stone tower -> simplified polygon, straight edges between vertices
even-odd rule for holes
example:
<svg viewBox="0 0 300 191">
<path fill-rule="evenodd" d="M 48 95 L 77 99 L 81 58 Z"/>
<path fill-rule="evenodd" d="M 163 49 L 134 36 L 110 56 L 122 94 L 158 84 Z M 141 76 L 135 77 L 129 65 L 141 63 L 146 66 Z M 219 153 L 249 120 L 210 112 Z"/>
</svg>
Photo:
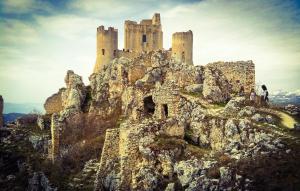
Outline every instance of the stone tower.
<svg viewBox="0 0 300 191">
<path fill-rule="evenodd" d="M 186 32 L 177 32 L 172 35 L 172 56 L 175 60 L 189 64 L 193 64 L 193 34 L 191 30 L 190 30 Z"/>
<path fill-rule="evenodd" d="M 97 29 L 97 50 L 96 63 L 94 69 L 94 73 L 97 73 L 104 67 L 102 66 L 108 63 L 112 60 L 117 57 L 118 45 L 118 31 L 112 27 L 109 27 L 108 30 L 105 30 L 104 26 L 99 26 Z"/>
<path fill-rule="evenodd" d="M 136 22 L 127 20 L 124 27 L 125 31 L 124 44 L 124 49 L 127 50 L 135 52 L 150 51 L 155 50 L 159 50 L 163 49 L 163 35 L 160 17 L 160 13 L 155 13 L 152 19 L 150 19 L 142 20 L 139 24 Z"/>
</svg>

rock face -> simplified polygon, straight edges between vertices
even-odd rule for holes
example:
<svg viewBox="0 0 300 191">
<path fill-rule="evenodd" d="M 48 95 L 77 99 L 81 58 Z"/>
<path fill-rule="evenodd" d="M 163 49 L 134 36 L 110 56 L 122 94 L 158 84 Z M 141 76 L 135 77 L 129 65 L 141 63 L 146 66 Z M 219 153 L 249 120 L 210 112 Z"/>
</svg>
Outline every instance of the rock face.
<svg viewBox="0 0 300 191">
<path fill-rule="evenodd" d="M 90 124 L 85 121 L 84 115 L 90 116 L 87 121 L 93 121 L 98 116 L 112 124 L 106 132 L 100 163 L 95 182 L 95 190 L 176 190 L 181 187 L 190 190 L 243 188 L 240 184 L 234 186 L 233 182 L 235 174 L 227 167 L 217 170 L 221 177 L 220 181 L 210 176 L 208 172 L 215 168 L 216 162 L 211 158 L 201 158 L 195 159 L 195 150 L 202 148 L 213 154 L 225 150 L 229 152 L 233 150 L 232 157 L 236 159 L 245 156 L 250 143 L 256 143 L 266 140 L 271 141 L 272 137 L 260 132 L 252 132 L 250 118 L 257 111 L 244 107 L 245 98 L 237 97 L 231 98 L 234 93 L 231 82 L 227 79 L 222 70 L 211 66 L 194 66 L 190 64 L 182 63 L 172 59 L 170 51 L 153 51 L 148 53 L 142 53 L 138 56 L 133 58 L 120 57 L 107 64 L 98 72 L 90 76 L 90 86 L 85 86 L 80 76 L 69 70 L 65 78 L 66 88 L 61 91 L 61 100 L 62 110 L 52 115 L 51 131 L 52 137 L 51 151 L 53 160 L 67 154 L 75 146 L 66 141 L 65 135 L 69 132 L 79 132 Z M 211 103 L 218 103 L 231 100 L 221 112 L 211 109 Z M 235 119 L 231 114 L 237 114 L 242 109 L 246 110 L 240 114 L 247 117 L 244 119 Z M 75 134 L 79 138 L 82 134 Z M 189 142 L 193 143 L 193 148 Z"/>
<path fill-rule="evenodd" d="M 223 102 L 228 100 L 229 98 L 230 100 L 231 87 L 228 81 L 225 77 L 220 70 L 214 68 L 208 67 L 206 67 L 205 71 L 203 89 L 203 95 L 206 99 L 210 99 L 214 102 Z"/>
<path fill-rule="evenodd" d="M 95 184 L 96 190 L 155 190 L 164 180 L 171 183 L 163 186 L 168 190 L 176 189 L 178 184 L 182 187 L 187 187 L 191 190 L 197 190 L 202 181 L 209 188 L 218 188 L 219 181 L 215 182 L 211 179 L 200 179 L 199 174 L 203 169 L 199 161 L 189 161 L 185 160 L 176 162 L 179 156 L 184 157 L 187 153 L 186 143 L 183 138 L 189 137 L 199 147 L 209 148 L 215 152 L 226 150 L 238 149 L 255 141 L 252 136 L 261 137 L 260 133 L 250 134 L 251 121 L 247 120 L 237 120 L 229 116 L 225 118 L 227 111 L 230 115 L 233 111 L 237 114 L 244 106 L 245 98 L 233 98 L 224 111 L 216 116 L 211 116 L 210 112 L 200 104 L 201 100 L 207 102 L 224 102 L 230 99 L 233 92 L 229 81 L 220 69 L 212 67 L 195 66 L 177 62 L 169 58 L 168 52 L 159 51 L 146 54 L 132 60 L 124 58 L 116 59 L 105 67 L 100 73 L 94 74 L 90 77 L 92 98 L 90 111 L 98 111 L 103 115 L 99 109 L 106 102 L 111 106 L 105 109 L 106 113 L 115 110 L 116 104 L 121 101 L 122 113 L 126 117 L 119 128 L 107 130 L 99 168 Z M 224 188 L 232 183 L 229 173 L 221 170 Z M 133 75 L 136 67 L 139 72 Z M 174 143 L 164 144 L 166 140 Z M 178 181 L 174 179 L 176 173 Z M 234 157 L 241 157 L 239 154 Z M 174 146 L 170 148 L 170 144 Z"/>
<path fill-rule="evenodd" d="M 65 78 L 66 88 L 62 93 L 62 105 L 65 110 L 68 110 L 81 111 L 81 108 L 83 103 L 85 99 L 86 94 L 86 90 L 83 82 L 81 76 L 78 75 L 73 72 L 74 71 L 69 70 Z"/>
<path fill-rule="evenodd" d="M 0 128 L 4 126 L 3 111 L 4 102 L 2 97 L 0 94 Z"/>
<path fill-rule="evenodd" d="M 44 109 L 45 107 L 46 114 L 51 114 L 59 112 L 63 109 L 62 102 L 62 93 L 65 89 L 66 88 L 61 88 L 59 91 L 48 98 L 47 99 L 44 104 Z"/>
</svg>

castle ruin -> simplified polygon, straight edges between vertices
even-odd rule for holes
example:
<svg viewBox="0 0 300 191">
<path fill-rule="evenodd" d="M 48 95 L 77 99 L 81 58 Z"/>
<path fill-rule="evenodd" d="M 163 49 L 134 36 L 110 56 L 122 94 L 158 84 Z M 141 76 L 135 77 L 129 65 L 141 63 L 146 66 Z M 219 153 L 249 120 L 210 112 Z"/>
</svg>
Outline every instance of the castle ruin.
<svg viewBox="0 0 300 191">
<path fill-rule="evenodd" d="M 97 28 L 97 50 L 96 63 L 94 69 L 94 73 L 99 73 L 103 67 L 105 65 L 112 61 L 115 58 L 125 57 L 128 58 L 133 58 L 137 57 L 140 53 L 154 51 L 159 50 L 163 50 L 163 34 L 161 22 L 160 15 L 159 13 L 155 13 L 152 19 L 145 19 L 138 23 L 135 21 L 126 20 L 124 26 L 124 49 L 119 51 L 118 46 L 118 30 L 110 26 L 106 31 L 103 25 Z M 173 34 L 172 39 L 172 49 L 170 53 L 175 60 L 189 64 L 193 64 L 193 34 L 191 30 L 185 32 L 177 32 Z"/>
</svg>

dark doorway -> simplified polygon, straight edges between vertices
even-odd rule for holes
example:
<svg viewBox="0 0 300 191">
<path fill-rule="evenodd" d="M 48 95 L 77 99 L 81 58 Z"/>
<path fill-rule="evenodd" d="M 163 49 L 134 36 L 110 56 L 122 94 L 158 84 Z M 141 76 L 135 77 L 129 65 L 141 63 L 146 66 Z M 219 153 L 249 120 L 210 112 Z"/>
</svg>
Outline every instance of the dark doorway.
<svg viewBox="0 0 300 191">
<path fill-rule="evenodd" d="M 116 50 L 113 51 L 113 55 L 115 58 L 116 54 Z"/>
<path fill-rule="evenodd" d="M 168 108 L 167 104 L 163 104 L 163 108 L 164 114 L 167 119 L 168 116 Z"/>
<path fill-rule="evenodd" d="M 145 97 L 143 101 L 144 103 L 144 108 L 146 115 L 153 115 L 155 110 L 155 103 L 153 101 L 152 96 L 147 96 L 149 97 Z"/>
<path fill-rule="evenodd" d="M 105 49 L 102 49 L 102 55 L 105 55 Z"/>
<path fill-rule="evenodd" d="M 145 34 L 143 34 L 142 38 L 142 42 L 147 42 L 147 39 Z"/>
</svg>

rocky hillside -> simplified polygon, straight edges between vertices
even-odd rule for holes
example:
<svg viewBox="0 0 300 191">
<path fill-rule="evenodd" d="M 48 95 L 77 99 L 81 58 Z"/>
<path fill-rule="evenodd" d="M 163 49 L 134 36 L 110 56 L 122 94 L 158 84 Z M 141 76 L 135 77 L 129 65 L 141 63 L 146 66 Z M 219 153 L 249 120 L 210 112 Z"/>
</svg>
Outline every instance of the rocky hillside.
<svg viewBox="0 0 300 191">
<path fill-rule="evenodd" d="M 51 117 L 51 137 L 44 138 L 48 140 L 46 148 L 47 157 L 42 157 L 41 161 L 48 161 L 46 171 L 44 163 L 40 165 L 28 176 L 27 187 L 31 188 L 33 180 L 47 180 L 50 187 L 60 190 L 222 190 L 300 190 L 300 135 L 298 131 L 286 127 L 280 112 L 275 109 L 263 107 L 248 100 L 247 92 L 240 95 L 238 86 L 246 85 L 245 90 L 254 86 L 252 77 L 242 85 L 240 81 L 229 79 L 228 71 L 238 72 L 227 63 L 216 63 L 205 66 L 195 66 L 177 62 L 172 59 L 168 51 L 157 51 L 142 54 L 134 59 L 120 58 L 115 59 L 98 73 L 90 75 L 90 85 L 83 84 L 81 77 L 69 70 L 65 78 L 66 87 L 46 100 L 45 107 L 47 115 L 38 117 L 34 123 L 48 124 Z M 247 77 L 248 68 L 254 69 L 254 65 L 251 61 L 234 63 L 235 68 L 242 68 L 239 75 Z M 26 129 L 26 125 L 18 125 L 18 128 Z M 47 125 L 39 131 L 47 132 Z M 5 182 L 10 177 L 5 176 Z M 37 185 L 43 185 L 38 181 Z"/>
</svg>

